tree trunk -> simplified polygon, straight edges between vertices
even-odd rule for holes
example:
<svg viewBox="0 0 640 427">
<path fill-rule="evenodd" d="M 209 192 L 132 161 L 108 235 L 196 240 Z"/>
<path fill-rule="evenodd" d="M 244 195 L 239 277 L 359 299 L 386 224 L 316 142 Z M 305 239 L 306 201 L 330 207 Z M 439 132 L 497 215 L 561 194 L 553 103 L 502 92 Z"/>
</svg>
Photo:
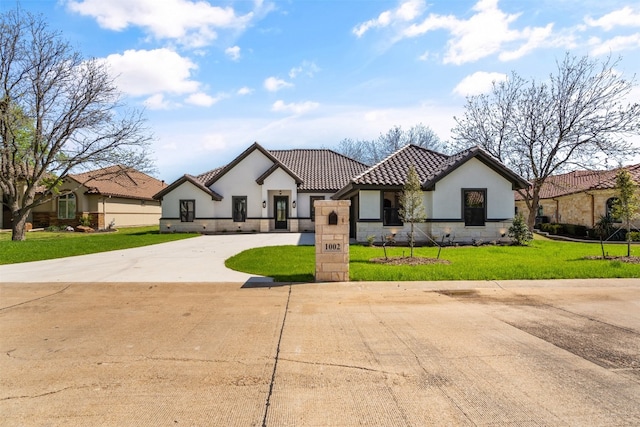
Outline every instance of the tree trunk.
<svg viewBox="0 0 640 427">
<path fill-rule="evenodd" d="M 24 241 L 26 238 L 26 226 L 28 215 L 28 211 L 26 212 L 17 211 L 12 213 L 12 241 Z"/>
<path fill-rule="evenodd" d="M 414 254 L 414 224 L 415 223 L 411 222 L 410 242 L 410 258 L 413 258 Z"/>
</svg>

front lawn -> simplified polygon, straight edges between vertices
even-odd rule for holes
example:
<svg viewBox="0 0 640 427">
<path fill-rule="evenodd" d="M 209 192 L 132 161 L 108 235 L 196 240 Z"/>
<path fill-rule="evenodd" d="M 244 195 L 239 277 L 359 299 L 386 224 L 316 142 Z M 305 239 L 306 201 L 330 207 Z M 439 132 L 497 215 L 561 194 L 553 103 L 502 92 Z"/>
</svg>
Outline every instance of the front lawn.
<svg viewBox="0 0 640 427">
<path fill-rule="evenodd" d="M 640 264 L 629 264 L 615 260 L 588 260 L 584 257 L 601 255 L 600 244 L 564 242 L 548 240 L 534 240 L 529 246 L 521 247 L 512 246 L 446 247 L 442 249 L 441 259 L 450 260 L 450 264 L 438 264 L 411 266 L 375 264 L 368 260 L 385 256 L 382 248 L 350 245 L 350 281 L 490 280 L 531 279 L 608 278 L 621 278 L 640 277 Z M 248 250 L 228 259 L 225 265 L 235 270 L 272 277 L 278 282 L 313 281 L 315 265 L 315 247 L 281 246 Z M 626 256 L 626 245 L 610 244 L 604 247 L 609 256 Z M 433 247 L 415 249 L 415 256 L 436 258 L 438 249 Z M 386 249 L 389 256 L 408 256 L 409 248 L 394 247 Z M 632 246 L 632 256 L 640 256 L 640 246 Z"/>
<path fill-rule="evenodd" d="M 159 234 L 157 225 L 148 227 L 122 228 L 115 232 L 80 233 L 76 232 L 28 232 L 25 241 L 11 242 L 11 232 L 0 233 L 0 264 L 8 264 L 42 260 L 131 248 L 156 244 L 197 236 L 197 234 Z"/>
</svg>

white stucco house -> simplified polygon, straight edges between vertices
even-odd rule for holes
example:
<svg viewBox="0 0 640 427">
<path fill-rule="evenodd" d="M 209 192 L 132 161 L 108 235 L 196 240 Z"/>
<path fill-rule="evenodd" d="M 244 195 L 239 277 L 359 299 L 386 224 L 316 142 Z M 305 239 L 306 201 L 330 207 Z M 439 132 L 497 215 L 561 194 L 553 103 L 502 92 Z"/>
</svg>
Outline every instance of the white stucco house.
<svg viewBox="0 0 640 427">
<path fill-rule="evenodd" d="M 426 240 L 426 234 L 436 239 L 449 234 L 449 240 L 459 241 L 501 238 L 511 224 L 514 214 L 514 190 L 530 185 L 524 179 L 511 171 L 485 151 L 476 147 L 451 156 L 438 153 L 413 145 L 405 146 L 379 163 L 370 167 L 330 150 L 322 149 L 266 150 L 256 142 L 227 165 L 196 176 L 186 174 L 153 197 L 162 202 L 161 232 L 231 232 L 242 231 L 265 232 L 282 231 L 301 232 L 314 230 L 314 200 L 334 198 L 351 201 L 350 236 L 362 242 L 372 235 L 378 240 L 393 233 L 399 241 L 408 229 L 408 225 L 403 225 L 398 216 L 399 196 L 404 186 L 409 165 L 414 165 L 421 180 L 427 221 L 419 225 L 418 240 Z"/>
<path fill-rule="evenodd" d="M 415 167 L 422 185 L 426 222 L 417 225 L 416 240 L 427 241 L 427 235 L 434 240 L 444 239 L 460 242 L 499 240 L 504 237 L 513 219 L 515 211 L 514 190 L 527 187 L 529 183 L 523 178 L 513 172 L 483 149 L 474 147 L 451 156 L 439 153 L 414 145 L 407 145 L 377 164 L 351 179 L 347 185 L 334 194 L 335 199 L 351 199 L 351 236 L 359 241 L 366 241 L 368 236 L 374 236 L 376 241 L 382 240 L 383 236 L 395 235 L 395 240 L 406 240 L 410 225 L 402 223 L 398 214 L 400 195 L 406 182 L 407 174 L 410 164 Z"/>
<path fill-rule="evenodd" d="M 321 149 L 267 150 L 256 142 L 225 166 L 195 176 L 186 174 L 153 197 L 162 202 L 161 232 L 268 232 L 280 231 L 301 232 L 314 230 L 314 215 L 313 200 L 328 199 L 352 178 L 365 170 L 368 166 L 330 150 Z"/>
</svg>

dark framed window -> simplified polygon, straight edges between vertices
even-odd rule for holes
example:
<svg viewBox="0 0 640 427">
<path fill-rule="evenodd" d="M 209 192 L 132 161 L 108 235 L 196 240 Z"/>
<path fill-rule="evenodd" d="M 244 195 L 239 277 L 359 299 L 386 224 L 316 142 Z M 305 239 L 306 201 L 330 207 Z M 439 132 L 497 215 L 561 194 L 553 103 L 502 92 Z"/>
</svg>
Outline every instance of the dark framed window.
<svg viewBox="0 0 640 427">
<path fill-rule="evenodd" d="M 622 222 L 620 218 L 616 218 L 613 214 L 613 209 L 614 205 L 619 201 L 618 197 L 611 197 L 613 198 L 609 198 L 606 202 L 606 210 L 605 215 L 610 218 L 614 220 L 613 221 L 617 223 L 621 223 Z"/>
<path fill-rule="evenodd" d="M 195 217 L 195 200 L 179 200 L 180 210 L 180 218 L 181 222 L 193 222 Z"/>
<path fill-rule="evenodd" d="M 76 213 L 76 199 L 74 193 L 69 193 L 58 196 L 58 219 L 75 219 Z"/>
<path fill-rule="evenodd" d="M 388 226 L 402 226 L 403 224 L 400 218 L 399 211 L 401 206 L 400 203 L 401 192 L 397 191 L 388 191 L 383 193 L 383 225 Z"/>
<path fill-rule="evenodd" d="M 463 215 L 465 223 L 465 226 L 484 226 L 486 218 L 486 189 L 463 189 Z"/>
<path fill-rule="evenodd" d="M 234 222 L 245 222 L 247 217 L 247 196 L 232 196 L 232 216 Z"/>
<path fill-rule="evenodd" d="M 315 209 L 314 202 L 317 200 L 325 200 L 325 197 L 323 196 L 311 196 L 310 198 L 310 202 L 311 206 L 310 209 L 311 221 L 315 221 Z"/>
</svg>

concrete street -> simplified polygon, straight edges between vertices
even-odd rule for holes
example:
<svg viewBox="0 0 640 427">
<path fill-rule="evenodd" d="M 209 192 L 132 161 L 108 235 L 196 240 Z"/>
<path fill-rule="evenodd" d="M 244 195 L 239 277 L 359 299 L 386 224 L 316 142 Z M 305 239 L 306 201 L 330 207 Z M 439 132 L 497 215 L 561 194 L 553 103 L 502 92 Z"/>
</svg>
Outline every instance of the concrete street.
<svg viewBox="0 0 640 427">
<path fill-rule="evenodd" d="M 0 426 L 152 426 L 175 425 L 198 426 L 499 426 L 640 426 L 640 279 L 533 281 L 329 283 L 307 284 L 274 284 L 246 275 L 227 281 L 222 259 L 245 244 L 203 237 L 136 250 L 0 267 Z M 198 268 L 190 257 L 209 264 Z M 281 235 L 296 241 L 301 235 Z"/>
<path fill-rule="evenodd" d="M 640 287 L 637 280 L 609 280 L 596 283 L 583 281 L 517 283 L 354 283 L 283 285 L 228 283 L 0 283 L 0 424 L 10 426 L 163 425 L 216 426 L 302 426 L 547 425 L 632 426 L 640 424 Z"/>
</svg>

